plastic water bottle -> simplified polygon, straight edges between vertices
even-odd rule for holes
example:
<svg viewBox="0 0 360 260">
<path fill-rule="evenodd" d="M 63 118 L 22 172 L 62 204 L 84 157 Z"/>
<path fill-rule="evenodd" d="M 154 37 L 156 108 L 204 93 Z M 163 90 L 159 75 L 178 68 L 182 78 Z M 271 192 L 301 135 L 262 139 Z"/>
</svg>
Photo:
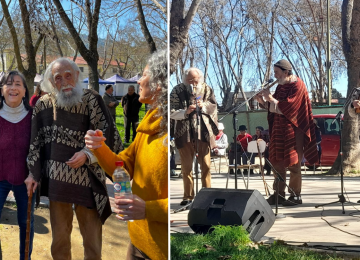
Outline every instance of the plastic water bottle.
<svg viewBox="0 0 360 260">
<path fill-rule="evenodd" d="M 131 189 L 130 176 L 127 171 L 123 168 L 124 164 L 123 161 L 117 161 L 116 163 L 115 161 L 116 168 L 113 175 L 114 192 L 115 198 L 117 198 L 121 196 L 125 196 L 125 198 L 133 199 L 132 198 L 132 193 Z M 128 220 L 131 221 L 133 220 Z"/>
</svg>

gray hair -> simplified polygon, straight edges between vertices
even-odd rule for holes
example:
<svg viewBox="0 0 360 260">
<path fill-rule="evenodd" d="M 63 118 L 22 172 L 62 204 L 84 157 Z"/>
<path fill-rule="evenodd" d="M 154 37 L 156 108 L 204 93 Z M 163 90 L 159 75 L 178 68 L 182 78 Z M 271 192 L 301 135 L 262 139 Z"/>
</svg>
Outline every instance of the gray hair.
<svg viewBox="0 0 360 260">
<path fill-rule="evenodd" d="M 159 86 L 161 89 L 160 93 L 157 97 L 151 108 L 154 109 L 158 108 L 158 116 L 162 116 L 161 125 L 161 134 L 165 134 L 167 131 L 167 126 L 168 116 L 167 112 L 168 108 L 168 102 L 167 98 L 168 96 L 168 73 L 167 50 L 159 50 L 151 55 L 148 61 L 148 71 L 150 76 L 149 83 L 149 87 L 153 93 Z"/>
<path fill-rule="evenodd" d="M 55 86 L 54 79 L 52 73 L 52 69 L 54 65 L 54 64 L 66 62 L 70 64 L 74 70 L 75 72 L 79 72 L 79 76 L 76 83 L 77 84 L 81 83 L 81 72 L 79 68 L 75 62 L 69 59 L 61 57 L 62 58 L 59 58 L 50 63 L 45 72 L 43 81 L 41 85 L 43 91 L 50 93 L 54 92 L 54 84 Z"/>
<path fill-rule="evenodd" d="M 204 81 L 204 76 L 203 72 L 199 69 L 195 67 L 191 67 L 186 70 L 185 71 L 182 77 L 182 81 L 185 85 L 186 83 L 186 79 L 188 75 L 191 71 L 196 71 L 198 74 L 200 78 L 199 77 L 199 82 L 203 83 Z"/>
</svg>

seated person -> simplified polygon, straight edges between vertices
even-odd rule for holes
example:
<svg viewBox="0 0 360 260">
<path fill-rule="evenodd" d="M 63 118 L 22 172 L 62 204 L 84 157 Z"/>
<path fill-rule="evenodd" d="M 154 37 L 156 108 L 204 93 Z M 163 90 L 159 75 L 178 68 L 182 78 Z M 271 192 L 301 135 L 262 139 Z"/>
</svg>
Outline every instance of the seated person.
<svg viewBox="0 0 360 260">
<path fill-rule="evenodd" d="M 252 137 L 250 134 L 246 133 L 247 129 L 245 125 L 240 125 L 238 131 L 241 133 L 237 136 L 236 143 L 236 147 L 233 143 L 229 152 L 229 164 L 235 164 L 233 163 L 235 156 L 235 149 L 237 149 L 237 163 L 241 165 L 241 160 L 242 156 L 247 149 L 248 144 L 251 140 L 252 142 Z M 244 162 L 248 161 L 243 159 L 243 163 L 243 164 L 247 164 Z M 234 174 L 234 172 L 230 170 L 230 174 Z M 240 170 L 238 170 L 238 173 L 240 173 Z M 248 171 L 244 171 L 245 174 Z"/>
<path fill-rule="evenodd" d="M 223 123 L 218 123 L 218 127 L 219 133 L 216 137 L 216 145 L 217 145 L 212 151 L 212 155 L 215 156 L 224 156 L 226 152 L 226 150 L 228 146 L 228 140 L 227 135 L 223 132 L 224 128 L 224 127 Z"/>
</svg>

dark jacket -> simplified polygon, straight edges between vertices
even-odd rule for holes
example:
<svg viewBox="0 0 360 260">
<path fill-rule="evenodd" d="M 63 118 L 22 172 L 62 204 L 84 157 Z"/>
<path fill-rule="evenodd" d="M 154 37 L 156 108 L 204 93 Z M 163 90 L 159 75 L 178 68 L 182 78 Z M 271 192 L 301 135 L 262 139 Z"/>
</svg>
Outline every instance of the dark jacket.
<svg viewBox="0 0 360 260">
<path fill-rule="evenodd" d="M 139 95 L 136 93 L 132 94 L 131 96 L 127 94 L 124 96 L 123 97 L 121 101 L 121 104 L 123 108 L 124 115 L 127 117 L 137 117 L 139 113 L 142 103 L 139 102 Z"/>
</svg>

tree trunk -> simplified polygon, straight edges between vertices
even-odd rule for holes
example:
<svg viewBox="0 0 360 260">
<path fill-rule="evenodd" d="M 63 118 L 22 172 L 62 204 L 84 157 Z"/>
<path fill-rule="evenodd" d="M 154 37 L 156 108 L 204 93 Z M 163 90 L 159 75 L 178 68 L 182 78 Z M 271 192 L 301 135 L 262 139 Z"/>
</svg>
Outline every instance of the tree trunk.
<svg viewBox="0 0 360 260">
<path fill-rule="evenodd" d="M 169 30 L 170 36 L 170 75 L 174 72 L 176 68 L 176 63 L 179 58 L 182 54 L 183 50 L 188 43 L 188 33 L 194 17 L 200 4 L 201 0 L 192 0 L 188 13 L 187 12 L 186 17 L 184 13 L 185 7 L 185 0 L 177 0 L 172 2 L 170 14 L 170 32 Z"/>
<path fill-rule="evenodd" d="M 54 3 L 60 16 L 74 40 L 78 50 L 87 63 L 90 69 L 89 76 L 89 86 L 96 91 L 99 92 L 99 85 L 98 81 L 99 77 L 97 67 L 99 56 L 97 49 L 98 38 L 97 31 L 100 10 L 101 4 L 101 0 L 95 0 L 93 8 L 89 0 L 85 1 L 85 9 L 88 24 L 89 32 L 88 38 L 89 46 L 89 50 L 85 45 L 76 29 L 63 8 L 59 0 L 53 0 Z M 93 11 L 93 13 L 90 12 Z"/>
<path fill-rule="evenodd" d="M 343 44 L 343 50 L 347 64 L 348 84 L 348 88 L 347 95 L 349 96 L 353 88 L 358 87 L 360 68 L 360 1 L 344 0 L 342 6 L 342 22 Z M 357 159 L 360 152 L 359 139 L 358 118 L 354 118 L 350 117 L 347 108 L 344 110 L 344 125 L 342 133 L 343 147 L 343 172 L 347 173 L 354 169 L 360 169 L 360 160 Z M 340 170 L 341 159 L 339 155 L 329 172 L 331 174 L 337 174 Z"/>
<path fill-rule="evenodd" d="M 141 0 L 135 0 L 137 7 L 138 16 L 139 22 L 141 26 L 141 29 L 148 44 L 148 45 L 150 52 L 150 53 L 154 53 L 156 51 L 156 47 L 155 43 L 147 26 L 145 18 L 142 7 Z"/>
</svg>

